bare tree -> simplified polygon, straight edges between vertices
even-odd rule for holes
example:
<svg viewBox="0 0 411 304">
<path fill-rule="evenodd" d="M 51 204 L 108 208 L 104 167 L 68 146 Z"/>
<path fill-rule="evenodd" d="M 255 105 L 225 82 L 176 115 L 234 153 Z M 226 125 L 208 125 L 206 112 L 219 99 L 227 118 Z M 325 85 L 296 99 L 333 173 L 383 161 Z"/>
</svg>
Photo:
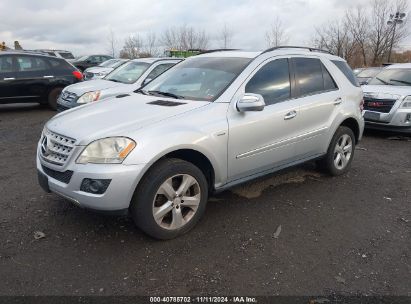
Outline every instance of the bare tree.
<svg viewBox="0 0 411 304">
<path fill-rule="evenodd" d="M 164 46 L 169 49 L 183 50 L 194 49 L 206 49 L 208 45 L 209 41 L 209 37 L 204 30 L 197 30 L 191 27 L 184 25 L 179 27 L 172 27 L 165 30 L 162 35 L 161 41 Z"/>
<path fill-rule="evenodd" d="M 157 42 L 157 38 L 155 33 L 153 32 L 148 32 L 146 36 L 144 49 L 147 54 L 150 54 L 151 57 L 156 56 L 158 55 L 159 51 L 158 52 Z"/>
<path fill-rule="evenodd" d="M 328 50 L 332 53 L 347 59 L 351 56 L 355 46 L 353 43 L 353 39 L 350 36 L 345 24 L 339 21 L 335 21 L 333 22 L 329 22 L 320 27 L 316 28 L 316 35 L 314 39 L 314 43 L 316 47 Z"/>
<path fill-rule="evenodd" d="M 116 57 L 117 51 L 117 40 L 113 31 L 111 27 L 109 29 L 109 34 L 107 38 L 107 51 L 112 57 Z"/>
<path fill-rule="evenodd" d="M 372 58 L 372 64 L 375 65 L 381 63 L 389 52 L 391 41 L 393 41 L 393 46 L 396 47 L 402 39 L 403 40 L 408 34 L 407 20 L 403 20 L 405 24 L 396 29 L 394 36 L 393 27 L 387 24 L 390 14 L 397 12 L 402 12 L 407 11 L 408 6 L 406 0 L 400 0 L 395 3 L 389 2 L 385 0 L 373 0 L 372 14 L 370 18 L 370 23 L 369 40 Z"/>
<path fill-rule="evenodd" d="M 271 25 L 269 30 L 265 32 L 265 36 L 267 47 L 274 47 L 282 45 L 287 43 L 288 39 L 286 36 L 286 31 L 284 27 L 283 26 L 281 19 L 278 17 L 276 17 Z"/>
<path fill-rule="evenodd" d="M 143 42 L 140 36 L 136 35 L 137 36 L 130 36 L 126 39 L 123 47 L 121 51 L 120 52 L 120 57 L 123 58 L 132 59 L 139 58 L 143 50 Z"/>
<path fill-rule="evenodd" d="M 221 30 L 219 37 L 218 37 L 221 42 L 221 48 L 222 48 L 226 49 L 231 47 L 231 43 L 233 34 L 232 30 L 226 25 L 228 24 L 224 24 L 223 28 Z"/>
<path fill-rule="evenodd" d="M 365 12 L 363 8 L 357 7 L 346 12 L 345 18 L 344 23 L 345 21 L 345 27 L 351 35 L 355 43 L 355 45 L 359 50 L 361 54 L 362 60 L 362 65 L 367 67 L 367 59 L 368 41 L 369 21 Z"/>
</svg>

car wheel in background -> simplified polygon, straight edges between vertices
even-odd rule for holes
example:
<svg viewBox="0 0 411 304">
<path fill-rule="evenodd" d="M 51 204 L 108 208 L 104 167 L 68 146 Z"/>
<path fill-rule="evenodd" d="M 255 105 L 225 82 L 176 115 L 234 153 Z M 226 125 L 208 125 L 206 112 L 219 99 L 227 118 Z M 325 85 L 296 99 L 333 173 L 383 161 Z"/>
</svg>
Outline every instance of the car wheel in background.
<svg viewBox="0 0 411 304">
<path fill-rule="evenodd" d="M 204 213 L 208 197 L 208 186 L 206 178 L 200 169 L 188 162 L 178 159 L 163 159 L 154 165 L 143 178 L 139 184 L 132 200 L 130 210 L 133 218 L 137 226 L 150 236 L 159 239 L 172 239 L 185 233 L 194 227 Z"/>
<path fill-rule="evenodd" d="M 63 88 L 59 87 L 61 88 L 55 88 L 50 91 L 48 97 L 48 105 L 54 110 L 58 109 L 57 108 L 57 100 L 63 89 Z"/>
<path fill-rule="evenodd" d="M 334 176 L 340 175 L 345 173 L 349 170 L 354 155 L 355 147 L 355 137 L 353 131 L 349 128 L 344 126 L 340 126 L 335 133 L 332 139 L 330 144 L 326 155 L 322 159 L 317 162 L 320 168 L 326 170 L 330 174 Z"/>
</svg>

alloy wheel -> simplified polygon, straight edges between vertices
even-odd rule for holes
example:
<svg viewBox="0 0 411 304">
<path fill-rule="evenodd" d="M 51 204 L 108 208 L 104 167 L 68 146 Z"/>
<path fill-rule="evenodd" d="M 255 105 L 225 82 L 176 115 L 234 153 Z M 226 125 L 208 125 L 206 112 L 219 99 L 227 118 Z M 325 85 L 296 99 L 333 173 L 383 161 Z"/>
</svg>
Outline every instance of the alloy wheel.
<svg viewBox="0 0 411 304">
<path fill-rule="evenodd" d="M 347 134 L 343 134 L 338 140 L 335 147 L 334 152 L 334 164 L 337 169 L 341 170 L 345 168 L 348 164 L 351 158 L 353 146 L 352 142 L 352 138 Z"/>
<path fill-rule="evenodd" d="M 186 225 L 193 217 L 197 211 L 201 200 L 201 193 L 199 183 L 193 176 L 186 174 L 178 174 L 168 179 L 160 185 L 154 198 L 152 212 L 153 212 L 153 216 L 157 224 L 164 229 L 173 230 L 179 229 Z"/>
</svg>

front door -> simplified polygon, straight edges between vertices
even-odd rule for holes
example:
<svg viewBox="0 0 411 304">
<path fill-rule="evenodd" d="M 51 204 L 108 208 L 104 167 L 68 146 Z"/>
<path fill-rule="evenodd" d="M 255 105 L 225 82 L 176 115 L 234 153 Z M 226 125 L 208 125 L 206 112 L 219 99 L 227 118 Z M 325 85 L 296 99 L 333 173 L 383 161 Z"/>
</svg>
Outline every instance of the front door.
<svg viewBox="0 0 411 304">
<path fill-rule="evenodd" d="M 0 58 L 0 103 L 4 103 L 17 102 L 18 100 L 18 88 L 16 80 L 16 72 L 15 65 L 14 56 L 10 55 L 1 55 Z"/>
<path fill-rule="evenodd" d="M 294 161 L 295 157 L 295 147 L 299 117 L 299 101 L 292 98 L 289 63 L 289 58 L 280 58 L 264 62 L 259 68 L 244 84 L 240 89 L 245 93 L 253 93 L 262 95 L 266 104 L 264 110 L 259 112 L 238 112 L 234 106 L 230 106 L 228 114 L 229 131 L 228 154 L 228 174 L 230 182 L 272 169 Z"/>
</svg>

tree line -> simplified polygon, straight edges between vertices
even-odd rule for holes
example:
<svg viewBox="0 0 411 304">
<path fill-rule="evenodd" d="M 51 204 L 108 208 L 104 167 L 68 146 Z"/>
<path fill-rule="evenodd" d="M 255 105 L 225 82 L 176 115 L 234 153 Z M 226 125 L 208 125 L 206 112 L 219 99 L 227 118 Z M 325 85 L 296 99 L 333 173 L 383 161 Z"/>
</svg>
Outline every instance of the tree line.
<svg viewBox="0 0 411 304">
<path fill-rule="evenodd" d="M 375 66 L 387 61 L 391 46 L 391 41 L 394 49 L 409 35 L 409 29 L 406 17 L 401 25 L 397 25 L 394 33 L 394 26 L 387 23 L 392 13 L 399 12 L 408 12 L 408 5 L 407 0 L 371 0 L 371 5 L 366 7 L 354 7 L 347 10 L 343 16 L 331 20 L 320 26 L 315 27 L 314 35 L 302 44 L 324 49 L 344 58 L 353 66 Z M 211 35 L 204 30 L 185 25 L 170 27 L 159 34 L 152 32 L 142 35 L 138 34 L 127 37 L 118 53 L 120 57 L 132 59 L 142 57 L 149 57 L 162 55 L 166 49 L 185 50 L 194 49 L 205 50 L 210 47 L 211 41 L 217 42 L 217 47 L 225 49 L 234 47 L 232 42 L 235 32 L 225 23 L 218 33 Z M 279 17 L 274 17 L 272 22 L 265 32 L 264 36 L 267 47 L 273 47 L 287 44 L 291 39 L 289 33 Z M 113 56 L 117 55 L 116 47 L 118 42 L 111 29 L 108 40 L 108 50 Z"/>
</svg>

